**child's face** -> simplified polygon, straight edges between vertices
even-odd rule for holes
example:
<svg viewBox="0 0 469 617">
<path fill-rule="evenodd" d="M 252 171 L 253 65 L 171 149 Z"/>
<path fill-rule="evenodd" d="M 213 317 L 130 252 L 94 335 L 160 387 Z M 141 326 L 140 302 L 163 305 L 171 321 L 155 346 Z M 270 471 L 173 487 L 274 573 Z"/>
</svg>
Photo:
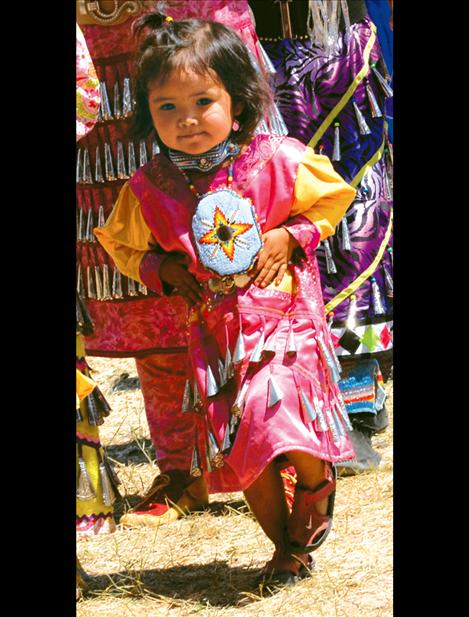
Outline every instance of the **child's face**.
<svg viewBox="0 0 469 617">
<path fill-rule="evenodd" d="M 226 139 L 230 134 L 234 117 L 242 111 L 242 103 L 233 109 L 231 97 L 221 83 L 215 80 L 209 75 L 199 75 L 191 71 L 173 71 L 163 85 L 154 83 L 149 85 L 148 103 L 154 127 L 163 143 L 169 148 L 195 155 L 206 152 Z"/>
</svg>

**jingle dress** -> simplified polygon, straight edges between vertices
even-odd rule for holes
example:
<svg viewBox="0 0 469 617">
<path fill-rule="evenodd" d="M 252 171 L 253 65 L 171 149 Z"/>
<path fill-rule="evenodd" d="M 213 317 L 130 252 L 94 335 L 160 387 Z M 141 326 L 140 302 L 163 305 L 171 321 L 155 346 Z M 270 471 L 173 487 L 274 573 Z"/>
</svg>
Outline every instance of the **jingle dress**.
<svg viewBox="0 0 469 617">
<path fill-rule="evenodd" d="M 103 102 L 96 126 L 77 144 L 77 270 L 78 292 L 86 304 L 95 328 L 85 339 L 87 355 L 105 357 L 134 357 L 145 404 L 145 412 L 160 471 L 189 468 L 191 455 L 189 444 L 193 425 L 191 417 L 178 415 L 179 401 L 184 390 L 187 343 L 185 328 L 187 313 L 185 302 L 180 295 L 159 296 L 130 276 L 121 275 L 112 259 L 97 243 L 92 231 L 94 225 L 102 225 L 110 214 L 121 188 L 137 169 L 151 159 L 157 148 L 152 138 L 136 141 L 128 137 L 133 105 L 133 79 L 135 42 L 131 32 L 131 19 L 121 23 L 83 25 L 82 29 L 99 78 Z M 168 0 L 164 9 L 176 20 L 191 18 L 212 19 L 233 27 L 261 65 L 264 61 L 246 0 Z M 273 131 L 287 133 L 277 117 Z M 153 7 L 153 3 L 142 3 L 142 12 Z M 218 492 L 218 486 L 212 486 L 210 492 Z"/>
<path fill-rule="evenodd" d="M 115 527 L 112 505 L 117 494 L 118 480 L 106 458 L 100 442 L 98 425 L 102 424 L 104 416 L 109 414 L 109 406 L 91 378 L 85 358 L 84 335 L 92 333 L 92 324 L 86 309 L 77 294 L 76 318 L 76 386 L 77 400 L 76 415 L 77 479 L 76 502 L 76 532 L 82 535 L 89 535 L 106 532 L 114 531 Z M 76 130 L 77 140 L 83 138 L 93 127 L 96 121 L 100 104 L 99 83 L 83 34 L 77 24 L 76 33 Z"/>
<path fill-rule="evenodd" d="M 213 293 L 206 284 L 214 275 L 201 265 L 192 235 L 191 222 L 198 201 L 179 170 L 162 154 L 156 156 L 126 183 L 105 226 L 94 230 L 98 240 L 126 276 L 131 276 L 159 294 L 172 292 L 158 277 L 158 268 L 168 252 L 185 252 L 191 259 L 189 269 L 203 286 L 203 302 L 191 311 L 188 323 L 190 367 L 185 400 L 179 404 L 195 416 L 193 469 L 212 471 L 224 491 L 244 490 L 255 480 L 267 464 L 281 454 L 293 450 L 300 450 L 333 462 L 353 457 L 354 452 L 347 435 L 348 418 L 338 387 L 337 363 L 325 317 L 315 253 L 320 239 L 330 236 L 356 193 L 333 169 L 327 157 L 318 155 L 295 139 L 268 135 L 257 135 L 244 153 L 235 160 L 233 168 L 233 188 L 243 197 L 251 199 L 262 232 L 284 225 L 299 243 L 301 258 L 291 265 L 280 286 L 234 288 L 227 294 Z M 199 194 L 225 187 L 227 170 L 220 167 L 217 171 L 191 178 Z M 242 416 L 230 414 L 236 400 Z"/>
<path fill-rule="evenodd" d="M 365 0 L 347 1 L 349 24 L 342 17 L 328 37 L 310 37 L 307 32 L 308 14 L 308 0 L 297 0 L 286 5 L 291 19 L 291 36 L 281 36 L 279 5 L 272 2 L 252 2 L 258 35 L 276 70 L 273 81 L 276 99 L 290 135 L 330 157 L 335 170 L 357 190 L 356 197 L 340 222 L 335 236 L 325 240 L 318 246 L 317 255 L 325 306 L 332 323 L 332 334 L 337 354 L 344 368 L 341 386 L 349 413 L 356 423 L 366 422 L 373 426 L 381 409 L 385 413 L 383 379 L 388 377 L 392 363 L 393 331 L 393 236 L 392 145 L 388 139 L 386 110 L 391 100 L 392 90 L 382 84 L 378 75 L 387 77 L 389 63 L 384 63 L 375 25 L 368 16 Z M 312 12 L 312 27 L 317 28 L 317 13 Z M 317 9 L 328 4 L 325 0 L 318 0 L 315 4 Z M 380 3 L 389 9 L 387 0 Z M 365 420 L 371 413 L 375 419 Z"/>
</svg>

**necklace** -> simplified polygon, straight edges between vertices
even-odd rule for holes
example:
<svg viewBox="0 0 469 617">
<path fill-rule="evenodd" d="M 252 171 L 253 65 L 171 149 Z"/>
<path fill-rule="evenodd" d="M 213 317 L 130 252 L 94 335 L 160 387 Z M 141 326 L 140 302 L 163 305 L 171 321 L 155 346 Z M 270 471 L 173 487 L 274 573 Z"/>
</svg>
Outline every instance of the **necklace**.
<svg viewBox="0 0 469 617">
<path fill-rule="evenodd" d="M 179 168 L 179 170 L 185 179 L 191 192 L 200 200 L 204 197 L 198 192 L 195 186 L 189 177 L 184 169 Z M 227 180 L 227 184 L 226 189 L 230 189 L 233 181 L 233 167 L 235 155 L 232 155 L 229 160 Z"/>
<path fill-rule="evenodd" d="M 207 152 L 198 155 L 194 155 L 171 149 L 168 150 L 168 155 L 171 161 L 181 170 L 196 170 L 206 172 L 221 164 L 226 158 L 236 156 L 240 151 L 240 146 L 231 142 L 228 138 Z"/>
</svg>

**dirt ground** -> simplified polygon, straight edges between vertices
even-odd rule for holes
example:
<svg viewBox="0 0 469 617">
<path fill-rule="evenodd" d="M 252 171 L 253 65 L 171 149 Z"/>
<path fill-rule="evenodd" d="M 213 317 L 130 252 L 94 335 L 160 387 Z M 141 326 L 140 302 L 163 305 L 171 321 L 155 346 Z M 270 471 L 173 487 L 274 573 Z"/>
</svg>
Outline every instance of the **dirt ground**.
<svg viewBox="0 0 469 617">
<path fill-rule="evenodd" d="M 292 587 L 278 589 L 255 586 L 257 572 L 271 557 L 272 545 L 262 532 L 247 508 L 240 493 L 211 495 L 209 511 L 192 515 L 156 529 L 123 529 L 120 524 L 114 534 L 77 539 L 77 554 L 91 581 L 90 588 L 77 603 L 77 617 L 218 617 L 245 616 L 270 617 L 277 614 L 287 617 L 392 617 L 392 421 L 393 417 L 392 380 L 386 384 L 390 424 L 385 432 L 373 437 L 373 446 L 383 457 L 378 469 L 355 476 L 339 478 L 333 528 L 326 543 L 314 554 L 316 565 L 310 576 Z M 130 359 L 88 358 L 94 377 L 112 407 L 112 412 L 100 429 L 101 439 L 122 483 L 120 487 L 123 499 L 114 505 L 117 519 L 134 504 L 150 484 L 157 471 L 134 361 Z"/>
</svg>

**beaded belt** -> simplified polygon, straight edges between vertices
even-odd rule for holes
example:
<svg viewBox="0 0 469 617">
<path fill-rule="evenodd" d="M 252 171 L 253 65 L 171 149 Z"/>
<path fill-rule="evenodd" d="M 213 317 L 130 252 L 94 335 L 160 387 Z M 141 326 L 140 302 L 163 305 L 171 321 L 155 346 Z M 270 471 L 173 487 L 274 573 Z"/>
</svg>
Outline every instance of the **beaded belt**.
<svg viewBox="0 0 469 617">
<path fill-rule="evenodd" d="M 242 274 L 236 274 L 231 276 L 217 277 L 213 277 L 208 280 L 207 283 L 209 290 L 215 293 L 222 293 L 226 295 L 232 293 L 237 288 L 245 288 L 252 280 L 250 276 L 244 273 Z"/>
</svg>

